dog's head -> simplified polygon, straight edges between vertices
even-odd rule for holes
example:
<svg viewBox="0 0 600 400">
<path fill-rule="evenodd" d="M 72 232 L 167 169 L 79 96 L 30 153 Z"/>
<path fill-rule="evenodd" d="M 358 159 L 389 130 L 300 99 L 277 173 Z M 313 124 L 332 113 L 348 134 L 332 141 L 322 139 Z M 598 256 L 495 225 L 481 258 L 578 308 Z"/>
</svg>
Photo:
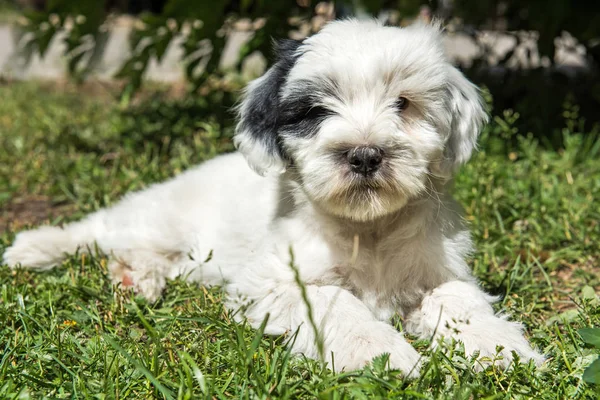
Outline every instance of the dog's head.
<svg viewBox="0 0 600 400">
<path fill-rule="evenodd" d="M 435 26 L 415 25 L 405 28 L 385 27 L 375 21 L 363 22 L 348 20 L 330 23 L 319 33 L 300 42 L 284 41 L 279 45 L 277 62 L 261 77 L 248 86 L 246 96 L 240 106 L 240 118 L 235 138 L 236 145 L 257 173 L 283 172 L 291 165 L 296 173 L 302 189 L 313 203 L 328 212 L 339 216 L 367 221 L 398 210 L 410 200 L 426 191 L 428 178 L 449 179 L 457 167 L 468 160 L 476 144 L 476 139 L 487 117 L 477 90 L 444 56 L 439 28 Z"/>
</svg>

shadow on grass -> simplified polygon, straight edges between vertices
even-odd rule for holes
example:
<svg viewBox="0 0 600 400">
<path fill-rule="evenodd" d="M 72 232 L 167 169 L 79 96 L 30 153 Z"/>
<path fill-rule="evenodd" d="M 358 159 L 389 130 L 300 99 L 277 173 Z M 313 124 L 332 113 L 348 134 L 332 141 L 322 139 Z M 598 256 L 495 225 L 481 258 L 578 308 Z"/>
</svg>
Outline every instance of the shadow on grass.
<svg viewBox="0 0 600 400">
<path fill-rule="evenodd" d="M 105 131 L 100 135 L 91 134 L 77 124 L 63 126 L 60 135 L 48 138 L 50 146 L 86 153 L 101 155 L 118 151 L 124 148 L 130 151 L 141 153 L 149 148 L 161 155 L 168 156 L 176 143 L 187 145 L 198 139 L 198 135 L 207 137 L 216 147 L 218 151 L 228 151 L 232 149 L 231 142 L 235 120 L 234 106 L 238 95 L 237 91 L 212 90 L 204 95 L 194 94 L 172 96 L 162 90 L 144 94 L 141 100 L 130 106 L 119 109 L 111 121 L 111 128 L 109 132 Z"/>
</svg>

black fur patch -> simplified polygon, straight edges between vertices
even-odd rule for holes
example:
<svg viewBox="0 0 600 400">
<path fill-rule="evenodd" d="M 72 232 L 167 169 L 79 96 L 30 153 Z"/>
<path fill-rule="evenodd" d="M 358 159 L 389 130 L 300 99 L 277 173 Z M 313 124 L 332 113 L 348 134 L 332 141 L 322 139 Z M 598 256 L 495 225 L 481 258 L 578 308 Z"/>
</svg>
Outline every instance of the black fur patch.
<svg viewBox="0 0 600 400">
<path fill-rule="evenodd" d="M 327 86 L 317 86 L 311 82 L 297 82 L 295 87 L 292 91 L 280 104 L 280 131 L 288 135 L 296 136 L 309 137 L 316 134 L 321 123 L 328 117 L 335 113 L 320 104 L 322 98 L 326 96 L 333 96 L 328 90 L 324 90 Z"/>
<path fill-rule="evenodd" d="M 247 130 L 254 139 L 262 143 L 270 154 L 285 158 L 278 137 L 278 133 L 280 121 L 280 104 L 279 93 L 282 86 L 285 82 L 290 71 L 298 57 L 296 51 L 303 42 L 294 40 L 282 40 L 276 44 L 275 49 L 277 57 L 275 63 L 268 72 L 261 85 L 252 91 L 246 101 L 247 105 L 244 111 L 244 117 L 241 122 L 241 130 Z"/>
</svg>

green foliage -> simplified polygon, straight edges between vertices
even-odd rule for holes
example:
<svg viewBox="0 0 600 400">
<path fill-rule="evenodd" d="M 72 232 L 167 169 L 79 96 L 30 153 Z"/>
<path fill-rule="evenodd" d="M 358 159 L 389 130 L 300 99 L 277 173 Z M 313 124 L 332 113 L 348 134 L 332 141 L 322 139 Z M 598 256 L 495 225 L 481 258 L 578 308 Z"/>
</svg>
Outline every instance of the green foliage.
<svg viewBox="0 0 600 400">
<path fill-rule="evenodd" d="M 25 15 L 28 19 L 29 23 L 25 25 L 25 32 L 31 34 L 29 41 L 25 43 L 23 51 L 30 57 L 36 51 L 43 57 L 53 38 L 60 32 L 68 32 L 64 39 L 65 51 L 68 61 L 68 72 L 80 81 L 87 74 L 94 63 L 100 56 L 103 46 L 107 39 L 107 33 L 99 29 L 106 16 L 103 3 L 95 0 L 81 0 L 77 1 L 65 0 L 47 0 L 45 11 L 26 10 Z"/>
<path fill-rule="evenodd" d="M 337 16 L 347 16 L 357 13 L 377 16 L 382 11 L 392 11 L 400 16 L 400 22 L 408 22 L 418 14 L 421 6 L 427 5 L 465 33 L 481 29 L 497 30 L 514 38 L 518 46 L 523 40 L 518 31 L 537 31 L 539 54 L 552 61 L 556 50 L 556 39 L 566 30 L 585 48 L 589 71 L 577 69 L 575 77 L 557 70 L 551 72 L 544 68 L 508 69 L 501 73 L 496 69 L 490 70 L 488 63 L 489 48 L 472 36 L 473 43 L 479 45 L 481 52 L 467 72 L 472 80 L 489 88 L 496 100 L 496 113 L 512 108 L 522 116 L 515 127 L 522 131 L 530 131 L 552 143 L 556 148 L 560 147 L 563 103 L 570 100 L 581 106 L 580 115 L 584 117 L 587 131 L 600 122 L 600 84 L 597 78 L 600 61 L 600 2 L 571 1 L 513 0 L 499 2 L 495 0 L 456 0 L 449 11 L 446 2 L 427 0 L 345 0 L 335 2 Z M 287 38 L 300 20 L 309 25 L 317 1 L 216 0 L 209 1 L 159 0 L 151 2 L 156 6 L 153 13 L 145 11 L 137 16 L 130 35 L 130 54 L 117 71 L 116 77 L 123 80 L 122 103 L 127 104 L 142 85 L 144 74 L 151 62 L 162 60 L 169 46 L 178 45 L 182 51 L 182 65 L 190 91 L 195 92 L 212 76 L 223 77 L 218 65 L 226 43 L 226 35 L 240 19 L 245 18 L 253 22 L 253 36 L 241 48 L 236 68 L 240 71 L 243 60 L 255 50 L 270 58 L 273 38 Z M 59 34 L 66 46 L 69 73 L 78 81 L 85 80 L 103 55 L 108 38 L 108 29 L 115 13 L 127 12 L 133 1 L 85 0 L 45 0 L 43 9 L 25 12 L 28 23 L 22 26 L 25 37 L 22 50 L 28 59 L 35 53 L 44 54 L 51 40 Z M 506 65 L 515 60 L 515 45 L 499 62 Z"/>
<path fill-rule="evenodd" d="M 578 332 L 584 341 L 586 343 L 598 349 L 600 349 L 600 328 L 588 328 L 586 329 L 582 329 L 578 331 Z"/>
<path fill-rule="evenodd" d="M 580 113 L 588 131 L 600 122 L 600 115 L 596 112 L 600 106 L 600 82 L 597 78 L 600 64 L 600 2 L 580 1 L 509 0 L 499 2 L 495 0 L 455 0 L 451 16 L 459 19 L 464 26 L 477 30 L 485 29 L 511 36 L 515 43 L 499 61 L 500 68 L 520 59 L 535 60 L 536 54 L 528 50 L 517 57 L 516 49 L 525 39 L 519 32 L 526 31 L 533 32 L 536 37 L 538 55 L 547 59 L 555 69 L 541 68 L 512 67 L 504 69 L 490 68 L 488 55 L 499 51 L 489 46 L 479 44 L 480 55 L 466 71 L 469 78 L 478 84 L 487 86 L 494 96 L 498 114 L 508 108 L 519 112 L 522 118 L 517 122 L 520 131 L 531 132 L 559 148 L 562 140 L 561 128 L 563 124 L 562 114 L 565 102 L 576 103 L 581 107 Z M 554 64 L 558 39 L 564 36 L 565 32 L 574 37 L 577 46 L 585 48 L 586 68 Z"/>
<path fill-rule="evenodd" d="M 579 330 L 578 333 L 582 338 L 585 343 L 593 347 L 600 353 L 600 328 L 585 328 Z M 583 380 L 589 383 L 600 384 L 600 357 L 593 362 L 593 363 L 588 366 L 584 372 L 583 376 Z M 598 301 L 596 301 L 596 306 L 599 306 Z"/>
<path fill-rule="evenodd" d="M 427 340 L 408 339 L 426 358 L 420 378 L 407 382 L 385 367 L 385 355 L 361 371 L 334 374 L 318 363 L 289 353 L 282 344 L 290 337 L 266 337 L 236 322 L 224 308 L 221 290 L 207 289 L 179 280 L 169 282 L 165 297 L 153 305 L 110 283 L 103 255 L 72 254 L 57 270 L 41 273 L 0 267 L 0 344 L 0 398 L 270 398 L 343 399 L 395 398 L 596 399 L 598 386 L 584 380 L 597 368 L 597 328 L 600 324 L 600 309 L 594 288 L 600 287 L 600 213 L 596 199 L 600 198 L 600 168 L 597 157 L 600 140 L 597 133 L 579 132 L 577 120 L 568 119 L 558 152 L 534 137 L 514 130 L 515 112 L 494 120 L 482 135 L 480 150 L 457 178 L 455 194 L 464 207 L 477 246 L 470 264 L 488 291 L 504 296 L 499 306 L 525 325 L 529 339 L 548 357 L 544 366 L 518 365 L 508 371 L 491 369 L 475 373 L 473 360 L 465 356 L 461 345 L 432 351 Z M 110 95 L 88 86 L 55 88 L 24 83 L 0 86 L 0 149 L 0 214 L 0 224 L 17 204 L 37 204 L 31 200 L 43 196 L 51 206 L 41 217 L 53 223 L 70 220 L 114 202 L 125 193 L 175 175 L 201 161 L 230 149 L 231 119 L 218 116 L 220 93 L 209 94 L 204 100 L 165 98 L 165 93 L 147 94 L 134 106 L 124 109 Z M 26 215 L 16 213 L 0 238 L 0 254 L 10 244 Z"/>
<path fill-rule="evenodd" d="M 455 5 L 455 14 L 463 19 L 465 23 L 478 27 L 494 27 L 501 23 L 506 26 L 506 31 L 531 30 L 539 33 L 538 48 L 541 54 L 552 58 L 555 52 L 555 38 L 560 37 L 563 31 L 569 32 L 590 50 L 597 45 L 593 42 L 600 36 L 600 3 L 596 2 L 576 1 L 563 0 L 559 1 L 529 0 L 511 0 L 499 2 L 494 0 L 456 0 Z M 598 63 L 597 52 L 588 52 L 590 56 Z"/>
<path fill-rule="evenodd" d="M 205 77 L 204 73 L 196 74 L 195 70 L 201 62 L 207 62 L 205 73 L 210 74 L 216 71 L 219 57 L 225 44 L 224 33 L 230 26 L 230 22 L 241 17 L 255 18 L 266 18 L 266 25 L 258 30 L 255 38 L 249 46 L 254 49 L 269 50 L 264 48 L 270 37 L 286 37 L 291 27 L 288 20 L 293 16 L 307 17 L 312 16 L 311 1 L 300 7 L 296 1 L 281 1 L 247 0 L 236 2 L 232 0 L 203 1 L 163 0 L 161 14 L 141 14 L 142 24 L 132 32 L 131 42 L 133 53 L 118 75 L 129 79 L 132 88 L 139 87 L 140 79 L 150 58 L 160 60 L 168 45 L 177 34 L 184 33 L 185 39 L 183 45 L 186 77 L 197 86 Z M 460 0 L 453 3 L 451 17 L 460 17 L 464 24 L 480 28 L 494 28 L 500 24 L 509 32 L 524 30 L 539 32 L 538 47 L 540 54 L 553 58 L 556 47 L 555 39 L 565 31 L 569 32 L 587 48 L 589 57 L 598 65 L 600 54 L 596 41 L 600 34 L 600 2 L 572 2 L 565 0 L 550 2 L 539 0 L 497 2 L 493 0 Z M 76 67 L 87 53 L 97 53 L 102 51 L 101 26 L 107 15 L 108 1 L 82 0 L 46 0 L 44 11 L 28 11 L 26 15 L 29 19 L 28 30 L 33 36 L 28 45 L 43 54 L 53 36 L 61 30 L 66 31 L 67 54 L 70 60 L 69 69 L 72 73 L 77 71 Z M 339 5 L 353 11 L 358 8 L 375 15 L 384 10 L 397 10 L 403 17 L 416 15 L 421 4 L 429 4 L 435 12 L 437 2 L 414 0 L 364 0 L 359 2 L 341 1 Z M 210 56 L 200 49 L 202 40 L 211 43 L 212 51 Z M 506 62 L 514 53 L 508 52 Z M 250 52 L 245 49 L 242 58 Z M 516 34 L 514 39 L 521 40 Z"/>
<path fill-rule="evenodd" d="M 238 3 L 231 0 L 199 1 L 166 0 L 160 14 L 143 13 L 130 34 L 130 47 L 132 52 L 115 76 L 125 79 L 127 83 L 123 91 L 125 101 L 129 100 L 132 94 L 140 88 L 143 76 L 151 60 L 161 61 L 169 46 L 178 35 L 182 36 L 181 48 L 186 79 L 191 83 L 193 90 L 199 88 L 208 77 L 218 72 L 219 63 L 225 44 L 225 35 L 233 21 L 241 17 L 266 19 L 265 25 L 256 30 L 254 37 L 242 50 L 240 64 L 244 57 L 258 49 L 266 55 L 270 54 L 271 41 L 273 37 L 286 37 L 291 28 L 288 17 L 310 15 L 310 10 L 299 6 L 295 2 L 251 0 L 242 1 Z M 64 34 L 70 74 L 81 80 L 91 71 L 104 50 L 107 38 L 106 27 L 108 13 L 104 12 L 109 2 L 93 0 L 48 0 L 43 11 L 25 11 L 29 22 L 24 25 L 24 33 L 30 34 L 22 50 L 29 57 L 36 52 L 43 55 L 54 37 L 60 32 Z"/>
</svg>

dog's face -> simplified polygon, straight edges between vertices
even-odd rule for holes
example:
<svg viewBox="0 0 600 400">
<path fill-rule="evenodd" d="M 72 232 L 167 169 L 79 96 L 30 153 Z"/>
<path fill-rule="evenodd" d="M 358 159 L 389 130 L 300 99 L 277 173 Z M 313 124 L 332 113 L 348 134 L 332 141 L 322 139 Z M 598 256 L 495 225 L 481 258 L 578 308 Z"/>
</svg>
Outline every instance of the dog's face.
<svg viewBox="0 0 600 400">
<path fill-rule="evenodd" d="M 240 119 L 234 142 L 253 168 L 262 175 L 270 171 L 282 172 L 289 167 L 295 172 L 301 188 L 314 204 L 331 214 L 363 221 L 371 220 L 395 211 L 426 190 L 429 179 L 449 179 L 456 167 L 468 160 L 475 145 L 477 136 L 487 117 L 476 89 L 462 74 L 448 63 L 444 56 L 438 27 L 416 25 L 406 28 L 385 27 L 375 22 L 342 21 L 330 23 L 319 33 L 301 42 L 288 41 L 281 43 L 277 62 L 266 74 L 249 85 L 246 97 L 240 107 Z"/>
</svg>

